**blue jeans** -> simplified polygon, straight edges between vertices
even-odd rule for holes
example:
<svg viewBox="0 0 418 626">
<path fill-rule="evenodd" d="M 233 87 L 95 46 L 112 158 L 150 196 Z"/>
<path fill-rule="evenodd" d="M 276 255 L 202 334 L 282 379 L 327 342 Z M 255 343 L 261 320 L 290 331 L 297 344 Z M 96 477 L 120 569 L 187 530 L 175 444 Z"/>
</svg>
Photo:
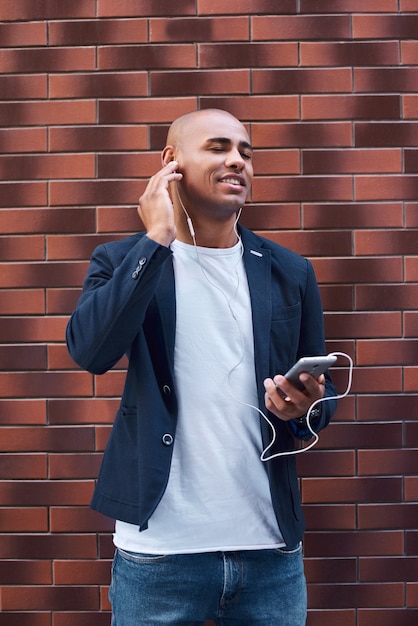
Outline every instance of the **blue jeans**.
<svg viewBox="0 0 418 626">
<path fill-rule="evenodd" d="M 253 626 L 304 626 L 306 621 L 306 585 L 303 568 L 302 549 L 301 545 L 292 550 L 280 549 L 159 556 L 137 554 L 117 549 L 112 568 L 112 580 L 109 596 L 112 606 L 112 626 L 155 626 L 159 625 L 202 626 L 206 620 L 212 620 L 218 625 Z"/>
</svg>

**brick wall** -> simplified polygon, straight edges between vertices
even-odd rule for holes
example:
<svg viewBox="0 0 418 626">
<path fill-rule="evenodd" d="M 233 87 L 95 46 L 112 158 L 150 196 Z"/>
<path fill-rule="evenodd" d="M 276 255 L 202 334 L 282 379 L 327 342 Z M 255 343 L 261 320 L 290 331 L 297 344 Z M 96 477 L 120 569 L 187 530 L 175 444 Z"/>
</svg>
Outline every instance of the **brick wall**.
<svg viewBox="0 0 418 626">
<path fill-rule="evenodd" d="M 174 117 L 199 107 L 225 107 L 247 123 L 256 149 L 254 190 L 243 222 L 262 234 L 313 259 L 324 302 L 329 350 L 345 350 L 356 360 L 352 394 L 341 402 L 334 422 L 324 433 L 316 449 L 299 458 L 304 505 L 309 528 L 305 545 L 310 610 L 308 626 L 404 626 L 418 623 L 418 364 L 418 40 L 418 1 L 412 0 L 188 0 L 0 0 L 0 315 L 0 565 L 1 601 L 0 626 L 109 626 L 107 591 L 112 550 L 111 522 L 87 508 L 122 384 L 124 363 L 100 378 L 78 370 L 65 350 L 64 329 L 78 296 L 93 246 L 139 229 L 134 204 L 157 165 L 167 126 Z M 340 389 L 345 387 L 347 368 L 339 366 L 333 376 Z"/>
</svg>

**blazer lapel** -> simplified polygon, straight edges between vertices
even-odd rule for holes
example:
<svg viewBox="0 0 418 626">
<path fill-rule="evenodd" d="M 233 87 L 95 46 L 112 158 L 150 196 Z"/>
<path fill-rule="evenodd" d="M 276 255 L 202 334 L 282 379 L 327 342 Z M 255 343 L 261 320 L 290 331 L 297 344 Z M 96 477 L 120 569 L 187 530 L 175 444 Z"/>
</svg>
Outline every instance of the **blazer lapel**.
<svg viewBox="0 0 418 626">
<path fill-rule="evenodd" d="M 244 262 L 247 274 L 251 301 L 253 325 L 255 366 L 260 406 L 264 404 L 263 380 L 269 373 L 269 365 L 271 314 L 271 262 L 270 251 L 262 246 L 258 238 L 254 237 L 250 231 L 243 230 L 241 234 L 244 247 Z"/>
</svg>

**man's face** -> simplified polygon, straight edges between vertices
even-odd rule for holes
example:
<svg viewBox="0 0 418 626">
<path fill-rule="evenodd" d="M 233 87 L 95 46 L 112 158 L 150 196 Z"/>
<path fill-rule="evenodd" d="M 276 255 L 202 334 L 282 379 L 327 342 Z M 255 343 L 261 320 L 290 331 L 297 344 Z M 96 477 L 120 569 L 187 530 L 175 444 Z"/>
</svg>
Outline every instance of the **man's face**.
<svg viewBox="0 0 418 626">
<path fill-rule="evenodd" d="M 179 164 L 179 170 L 183 175 L 183 179 L 178 185 L 180 195 L 186 207 L 192 211 L 210 211 L 211 215 L 221 215 L 226 217 L 239 210 L 244 204 L 251 187 L 253 175 L 252 150 L 246 130 L 240 122 L 228 114 L 217 111 L 205 111 L 185 124 L 179 139 L 175 157 Z"/>
</svg>

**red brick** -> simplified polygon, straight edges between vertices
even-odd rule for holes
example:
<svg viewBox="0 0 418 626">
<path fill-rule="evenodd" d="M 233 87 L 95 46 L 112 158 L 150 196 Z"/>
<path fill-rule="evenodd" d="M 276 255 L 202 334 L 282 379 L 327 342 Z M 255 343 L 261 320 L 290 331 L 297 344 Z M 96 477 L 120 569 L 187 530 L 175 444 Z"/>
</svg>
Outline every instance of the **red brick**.
<svg viewBox="0 0 418 626">
<path fill-rule="evenodd" d="M 3 585 L 26 585 L 31 584 L 35 585 L 42 584 L 52 584 L 51 565 L 46 561 L 31 561 L 27 560 L 21 561 L 9 561 L 0 562 L 0 580 Z M 26 514 L 30 514 L 30 510 L 26 510 Z"/>
<path fill-rule="evenodd" d="M 301 42 L 300 47 L 300 57 L 302 66 L 323 66 L 327 67 L 338 66 L 382 66 L 389 65 L 391 66 L 399 64 L 399 47 L 397 41 L 387 42 L 318 42 L 313 43 Z"/>
<path fill-rule="evenodd" d="M 399 556 L 403 554 L 403 530 L 394 531 L 390 530 L 384 531 L 368 531 L 347 533 L 346 531 L 338 532 L 333 532 L 329 531 L 325 533 L 308 531 L 305 536 L 304 547 L 304 552 L 306 557 L 317 557 L 326 558 L 328 555 L 334 558 L 340 556 L 391 556 Z"/>
<path fill-rule="evenodd" d="M 254 230 L 271 229 L 277 228 L 278 226 L 282 229 L 296 229 L 300 228 L 301 224 L 299 207 L 296 203 L 286 204 L 284 203 L 279 205 L 275 204 L 270 205 L 268 204 L 245 205 L 243 213 L 240 222 L 245 226 Z M 293 158 L 290 159 L 292 164 Z"/>
<path fill-rule="evenodd" d="M 357 363 L 360 365 L 388 365 L 392 364 L 403 365 L 415 365 L 417 358 L 418 340 L 411 340 L 400 339 L 398 340 L 387 340 L 384 342 L 377 342 L 373 340 L 359 340 L 357 346 Z"/>
<path fill-rule="evenodd" d="M 55 179 L 70 178 L 89 178 L 94 177 L 95 171 L 95 158 L 93 154 L 87 154 L 83 155 L 40 155 L 35 159 L 31 156 L 14 156 L 0 157 L 0 179 L 17 180 Z"/>
<path fill-rule="evenodd" d="M 47 258 L 52 261 L 63 260 L 89 260 L 94 249 L 100 244 L 115 240 L 120 239 L 122 235 L 76 235 L 72 236 L 68 235 L 52 235 L 47 238 Z"/>
<path fill-rule="evenodd" d="M 2 479 L 39 479 L 46 478 L 47 466 L 46 454 L 14 454 L 21 449 L 18 445 L 15 449 L 14 445 L 11 449 L 12 453 L 8 454 L 3 451 L 0 457 L 0 466 Z M 5 433 L 6 442 L 0 446 L 2 450 L 7 449 L 8 445 L 7 438 L 7 427 L 3 426 Z M 25 523 L 28 523 L 27 518 Z"/>
<path fill-rule="evenodd" d="M 316 256 L 320 255 L 329 256 L 335 256 L 349 254 L 350 246 L 350 238 L 348 233 L 332 231 L 328 232 L 286 231 L 282 232 L 278 231 L 260 231 L 261 235 L 295 251 L 306 256 Z"/>
<path fill-rule="evenodd" d="M 418 313 L 408 311 L 404 313 L 405 337 L 416 337 L 418 334 Z"/>
<path fill-rule="evenodd" d="M 408 67 L 398 67 L 394 68 L 354 68 L 354 92 L 375 92 L 377 93 L 382 92 L 397 93 L 412 92 L 416 92 L 416 83 L 418 75 L 418 68 Z M 371 17 L 372 21 L 376 18 Z"/>
<path fill-rule="evenodd" d="M 44 46 L 46 43 L 47 32 L 46 23 L 42 22 L 4 22 L 0 24 L 0 39 L 3 48 L 8 47 L 17 47 L 22 45 L 22 41 L 27 46 Z"/>
<path fill-rule="evenodd" d="M 227 17 L 205 18 L 201 17 L 177 18 L 170 17 L 158 18 L 151 18 L 149 21 L 150 39 L 151 43 L 170 42 L 179 42 L 224 41 L 247 40 L 249 37 L 249 21 L 247 16 L 244 15 L 239 17 Z"/>
<path fill-rule="evenodd" d="M 401 414 L 405 420 L 411 419 L 415 415 L 417 398 L 414 396 L 390 394 L 390 395 L 363 396 L 358 398 L 358 404 L 357 413 L 359 421 L 367 421 L 374 420 L 378 421 L 387 420 L 398 421 Z"/>
<path fill-rule="evenodd" d="M 50 519 L 51 531 L 55 533 L 64 532 L 96 532 L 100 531 L 104 532 L 108 531 L 111 532 L 114 528 L 114 520 L 104 516 L 86 507 L 69 507 L 66 502 L 66 506 L 60 507 L 51 507 L 50 512 Z"/>
<path fill-rule="evenodd" d="M 67 320 L 62 318 L 44 317 L 23 318 L 17 317 L 3 317 L 0 329 L 0 341 L 5 342 L 25 343 L 29 342 L 62 341 L 64 339 Z"/>
<path fill-rule="evenodd" d="M 46 400 L 34 400 L 0 399 L 0 420 L 3 425 L 11 424 L 15 425 L 19 424 L 28 425 L 32 425 L 36 424 L 40 425 L 46 423 Z"/>
<path fill-rule="evenodd" d="M 418 368 L 414 367 L 404 367 L 404 388 L 405 392 L 414 392 L 418 391 L 418 377 L 417 379 Z"/>
<path fill-rule="evenodd" d="M 326 606 L 332 608 L 336 608 L 351 607 L 355 608 L 364 607 L 400 607 L 404 605 L 404 586 L 400 583 L 381 583 L 373 584 L 371 583 L 338 585 L 329 583 L 325 585 L 315 585 L 311 587 L 310 594 L 310 606 L 317 607 Z"/>
<path fill-rule="evenodd" d="M 10 263 L 7 267 L 3 266 L 3 274 L 0 278 L 0 287 L 10 288 L 16 285 L 32 287 L 36 286 L 51 287 L 67 287 L 78 286 L 84 277 L 86 269 L 86 263 L 77 263 L 53 262 L 41 263 L 35 262 L 31 264 L 31 273 L 28 272 L 28 265 L 25 263 Z"/>
<path fill-rule="evenodd" d="M 417 197 L 418 189 L 418 176 L 356 176 L 354 183 L 355 196 L 356 200 L 413 200 Z"/>
<path fill-rule="evenodd" d="M 5 126 L 38 125 L 83 124 L 93 124 L 95 121 L 95 102 L 91 100 L 78 101 L 76 108 L 72 101 L 60 101 L 30 102 L 0 103 L 0 125 Z"/>
<path fill-rule="evenodd" d="M 416 502 L 418 499 L 418 478 L 414 476 L 415 477 L 405 477 L 405 501 L 412 501 Z M 415 473 L 417 473 L 416 471 L 415 469 Z"/>
<path fill-rule="evenodd" d="M 336 623 L 340 626 L 355 626 L 356 610 L 352 609 L 339 610 L 337 609 L 332 610 L 320 609 L 318 610 L 309 608 L 306 625 L 309 626 L 335 626 Z"/>
<path fill-rule="evenodd" d="M 59 370 L 70 370 L 79 369 L 69 354 L 67 348 L 65 344 L 54 344 L 48 346 L 47 350 L 48 356 L 48 368 L 50 371 Z"/>
<path fill-rule="evenodd" d="M 116 3 L 112 0 L 99 0 L 97 17 L 137 17 L 138 15 L 145 16 L 165 16 L 167 13 L 167 5 L 166 0 L 120 0 Z M 175 4 L 170 7 L 170 15 L 195 15 L 195 4 L 194 0 L 177 0 Z"/>
<path fill-rule="evenodd" d="M 254 40 L 292 40 L 315 39 L 344 39 L 350 37 L 350 23 L 349 16 L 340 16 L 324 15 L 318 16 L 296 15 L 294 16 L 256 16 L 251 18 L 252 24 L 252 36 Z"/>
<path fill-rule="evenodd" d="M 297 69 L 257 69 L 253 70 L 253 94 L 271 93 L 282 94 L 306 93 L 341 92 L 351 91 L 351 80 L 349 70 L 344 68 L 334 69 Z"/>
<path fill-rule="evenodd" d="M 34 372 L 22 373 L 0 373 L 0 396 L 4 398 L 13 398 L 60 397 L 70 395 L 89 396 L 92 391 L 92 386 L 91 377 L 88 373 L 82 372 L 65 373 L 51 372 Z"/>
<path fill-rule="evenodd" d="M 349 120 L 358 119 L 399 119 L 400 113 L 401 100 L 399 96 L 385 95 L 365 95 L 345 94 L 343 95 L 305 95 L 301 97 L 302 111 L 302 119 L 307 120 L 336 119 L 336 120 L 349 119 Z"/>
<path fill-rule="evenodd" d="M 51 424 L 82 424 L 101 423 L 112 424 L 119 405 L 119 399 L 103 399 L 93 398 L 91 399 L 56 399 L 48 401 L 48 410 L 49 420 Z"/>
<path fill-rule="evenodd" d="M 14 610 L 28 610 L 32 611 L 47 610 L 66 610 L 73 609 L 75 605 L 80 609 L 85 610 L 94 610 L 99 608 L 97 594 L 94 587 L 84 586 L 57 587 L 57 586 L 39 586 L 33 587 L 3 587 L 1 598 L 1 607 L 3 611 Z"/>
<path fill-rule="evenodd" d="M 81 561 L 72 560 L 68 561 L 55 561 L 53 565 L 54 577 L 56 585 L 92 585 L 103 584 L 105 585 L 110 583 L 110 579 L 111 561 L 101 560 L 103 561 Z"/>
<path fill-rule="evenodd" d="M 416 254 L 417 250 L 417 246 L 418 230 L 402 230 L 368 231 L 359 231 L 355 233 L 355 246 L 356 254 L 380 255 L 391 254 Z M 385 263 L 388 260 L 384 259 Z"/>
<path fill-rule="evenodd" d="M 146 72 L 107 72 L 102 74 L 98 73 L 74 74 L 60 74 L 50 75 L 49 80 L 50 89 L 49 92 L 50 98 L 61 99 L 67 97 L 69 93 L 75 98 L 86 98 L 129 97 L 147 96 L 147 76 Z"/>
<path fill-rule="evenodd" d="M 110 425 L 105 427 L 96 427 L 96 450 L 99 451 L 104 451 L 106 445 L 110 435 L 111 429 Z"/>
<path fill-rule="evenodd" d="M 276 0 L 241 0 L 239 5 L 232 4 L 228 5 L 221 0 L 199 0 L 198 7 L 198 11 L 199 15 L 210 14 L 259 14 L 275 14 L 279 10 L 281 14 L 296 12 L 296 0 L 281 0 L 279 8 Z"/>
<path fill-rule="evenodd" d="M 248 94 L 250 90 L 250 71 L 246 69 L 232 69 L 227 72 L 220 70 L 209 70 L 179 71 L 174 73 L 169 71 L 152 71 L 150 74 L 150 95 L 154 97 L 159 96 L 184 96 L 184 94 L 204 95 L 225 94 Z"/>
<path fill-rule="evenodd" d="M 324 123 L 283 123 L 277 124 L 268 123 L 264 124 L 252 124 L 252 141 L 255 148 L 280 147 L 286 147 L 293 148 L 297 147 L 344 146 L 348 146 L 351 142 L 350 133 L 351 135 L 350 125 L 347 123 L 336 123 L 332 124 Z"/>
<path fill-rule="evenodd" d="M 358 450 L 358 473 L 361 475 L 395 475 L 418 474 L 418 458 L 415 450 L 387 450 Z"/>
<path fill-rule="evenodd" d="M 171 123 L 172 120 L 184 114 L 196 110 L 196 103 L 195 98 L 178 98 L 174 99 L 156 98 L 147 98 L 139 100 L 117 100 L 115 99 L 103 101 L 99 103 L 99 122 L 102 124 L 137 124 L 146 122 L 149 123 Z M 144 160 L 150 160 L 150 156 L 147 152 L 146 154 L 136 155 Z M 136 174 L 141 170 L 137 170 Z M 158 156 L 160 160 L 159 152 Z"/>
<path fill-rule="evenodd" d="M 401 51 L 401 55 L 402 63 L 406 65 L 416 65 L 418 58 L 418 47 L 416 41 L 400 41 Z"/>
<path fill-rule="evenodd" d="M 304 562 L 305 568 L 305 574 L 307 579 L 308 585 L 313 583 L 324 582 L 354 582 L 356 579 L 357 568 L 356 559 L 352 558 L 334 558 L 330 559 L 306 558 Z"/>
<path fill-rule="evenodd" d="M 392 626 L 396 623 L 396 626 L 410 626 L 416 622 L 418 618 L 418 611 L 414 610 L 409 610 L 404 608 L 398 609 L 389 609 L 380 610 L 376 609 L 358 610 L 358 626 Z"/>
<path fill-rule="evenodd" d="M 66 181 L 62 182 L 54 181 L 50 183 L 50 204 L 53 206 L 61 206 L 65 205 L 75 206 L 104 204 L 108 204 L 112 205 L 117 202 L 137 205 L 138 199 L 143 192 L 147 181 L 130 180 L 118 181 L 110 181 L 92 180 L 90 181 Z M 69 264 L 69 269 L 74 268 L 74 264 Z M 65 284 L 61 282 L 60 285 Z"/>
<path fill-rule="evenodd" d="M 68 314 L 72 313 L 81 294 L 81 289 L 47 289 L 46 294 L 46 313 L 50 315 Z"/>
<path fill-rule="evenodd" d="M 363 13 L 396 12 L 398 8 L 397 0 L 379 0 L 378 5 L 375 0 L 300 0 L 300 13 L 347 13 Z"/>
<path fill-rule="evenodd" d="M 111 397 L 121 397 L 122 394 L 126 376 L 126 372 L 110 371 L 105 374 L 99 376 L 95 376 L 95 396 L 106 398 Z"/>
<path fill-rule="evenodd" d="M 394 449 L 402 447 L 402 423 L 367 423 L 341 424 L 333 422 L 325 430 L 320 433 L 320 441 L 317 443 L 319 448 L 330 449 L 385 449 L 390 448 Z"/>
<path fill-rule="evenodd" d="M 81 534 L 77 535 L 69 534 L 60 535 L 42 534 L 32 534 L 16 535 L 4 534 L 0 536 L 0 558 L 5 559 L 78 559 L 96 558 L 96 537 L 91 534 Z"/>
<path fill-rule="evenodd" d="M 357 122 L 355 125 L 355 142 L 357 147 L 380 146 L 388 147 L 395 146 L 410 146 L 415 147 L 415 143 L 414 139 L 418 139 L 418 124 L 415 122 Z"/>
<path fill-rule="evenodd" d="M 362 477 L 336 477 L 332 478 L 305 478 L 303 482 L 303 491 L 302 496 L 304 504 L 317 502 L 328 503 L 347 503 L 374 502 L 373 507 L 378 508 L 377 502 L 391 502 L 395 501 L 400 502 L 402 498 L 402 479 L 393 477 L 380 477 L 376 478 Z"/>
<path fill-rule="evenodd" d="M 383 311 L 409 309 L 416 309 L 416 304 L 418 296 L 418 285 L 375 285 L 371 286 L 361 285 L 355 286 L 356 294 L 356 305 L 358 309 L 369 310 L 378 310 Z"/>
<path fill-rule="evenodd" d="M 65 506 L 74 505 L 88 505 L 90 501 L 94 483 L 91 481 L 2 481 L 0 485 L 0 499 L 3 504 L 9 506 L 17 506 L 26 505 L 30 506 L 51 505 L 61 505 Z"/>
<path fill-rule="evenodd" d="M 139 150 L 148 148 L 148 134 L 145 126 L 114 126 L 106 127 L 106 133 L 103 128 L 91 126 L 91 127 L 54 128 L 50 129 L 50 149 L 52 152 L 71 151 L 85 151 L 128 150 Z"/>
<path fill-rule="evenodd" d="M 0 127 L 0 140 L 2 148 L 2 154 L 18 152 L 20 153 L 43 152 L 47 150 L 47 128 L 25 128 L 1 129 Z"/>
<path fill-rule="evenodd" d="M 260 202 L 284 201 L 288 202 L 297 201 L 346 201 L 350 199 L 352 191 L 351 186 L 351 180 L 349 176 L 321 177 L 297 177 L 288 176 L 286 177 L 261 177 L 255 178 L 253 185 L 253 201 Z"/>
<path fill-rule="evenodd" d="M 47 98 L 47 75 L 14 75 L 12 76 L 0 76 L 0 100 L 17 100 L 36 99 Z M 0 41 L 1 39 L 1 24 L 0 26 Z"/>
<path fill-rule="evenodd" d="M 101 453 L 77 453 L 73 454 L 69 453 L 64 454 L 60 453 L 53 453 L 49 455 L 49 473 L 51 479 L 96 479 L 99 473 L 102 457 Z"/>
<path fill-rule="evenodd" d="M 325 311 L 345 311 L 351 308 L 353 299 L 353 288 L 349 285 L 320 285 L 320 293 L 324 310 Z"/>
<path fill-rule="evenodd" d="M 26 345 L 22 344 L 18 345 L 8 344 L 10 345 L 0 345 L 0 370 L 6 371 L 19 370 L 42 370 L 47 368 L 47 358 L 46 347 L 41 345 Z"/>
<path fill-rule="evenodd" d="M 310 530 L 352 530 L 356 528 L 356 507 L 353 505 L 327 505 L 322 504 L 318 505 L 305 505 L 304 510 L 307 526 Z"/>
<path fill-rule="evenodd" d="M 46 507 L 32 507 L 28 508 L 22 507 L 19 503 L 19 508 L 2 508 L 0 519 L 0 532 L 24 533 L 31 532 L 48 532 L 48 515 Z M 16 584 L 10 574 L 6 584 Z M 4 579 L 4 575 L 2 575 L 2 563 L 0 563 L 0 579 Z M 38 584 L 42 581 L 28 580 L 27 583 Z M 21 583 L 25 584 L 23 579 Z"/>
<path fill-rule="evenodd" d="M 344 150 L 330 150 L 324 151 L 316 150 L 302 151 L 302 170 L 303 174 L 354 173 L 364 174 L 368 172 L 373 173 L 377 172 L 382 173 L 400 173 L 402 170 L 402 157 L 401 150 L 396 149 L 392 150 L 375 150 L 371 149 L 367 150 L 346 149 Z"/>
<path fill-rule="evenodd" d="M 0 208 L 17 207 L 40 206 L 44 206 L 47 201 L 47 192 L 46 183 L 22 183 L 0 183 Z M 4 212 L 0 212 L 0 216 L 3 217 L 1 214 Z"/>
<path fill-rule="evenodd" d="M 28 289 L 24 290 L 12 289 L 11 290 L 3 289 L 0 292 L 0 315 L 10 315 L 41 314 L 45 313 L 44 294 L 41 289 Z"/>
<path fill-rule="evenodd" d="M 353 30 L 353 37 L 357 39 L 415 39 L 418 27 L 418 16 L 404 15 L 370 15 L 368 16 L 354 15 L 352 24 Z"/>
<path fill-rule="evenodd" d="M 296 43 L 249 43 L 218 44 L 200 44 L 198 48 L 198 64 L 200 68 L 256 67 L 286 67 L 298 65 L 298 48 Z"/>
<path fill-rule="evenodd" d="M 120 46 L 107 46 L 98 48 L 98 69 L 102 71 L 113 70 L 140 70 L 145 68 L 154 69 L 176 68 L 181 69 L 192 68 L 196 66 L 196 54 L 194 44 L 172 44 L 168 45 L 160 44 L 157 48 L 152 45 Z"/>
<path fill-rule="evenodd" d="M 4 49 L 0 52 L 0 69 L 3 73 L 12 72 L 37 72 L 41 67 L 43 71 L 50 72 L 69 70 L 95 70 L 95 51 L 93 47 L 90 48 L 84 47 L 50 48 Z"/>
<path fill-rule="evenodd" d="M 306 476 L 310 477 L 317 476 L 350 476 L 355 474 L 355 456 L 354 451 L 330 451 L 326 450 L 316 451 L 312 450 L 309 455 L 303 454 L 297 456 L 298 474 L 303 477 Z"/>
<path fill-rule="evenodd" d="M 342 228 L 357 229 L 361 227 L 366 228 L 377 228 L 381 227 L 392 228 L 401 228 L 403 225 L 403 208 L 402 203 L 361 203 L 339 204 L 311 204 L 307 203 L 303 205 L 303 223 L 305 228 Z"/>
<path fill-rule="evenodd" d="M 0 626 L 51 626 L 51 613 L 49 612 L 16 612 L 8 612 L 2 611 L 0 614 Z"/>
<path fill-rule="evenodd" d="M 87 612 L 64 612 L 62 613 L 58 611 L 54 612 L 53 620 L 53 626 L 74 626 L 75 622 L 79 626 L 97 626 L 109 626 L 109 622 L 111 618 L 110 613 L 103 609 L 98 612 L 89 611 Z"/>
<path fill-rule="evenodd" d="M 403 581 L 405 580 L 414 581 L 416 577 L 416 573 L 418 565 L 418 558 L 405 558 L 391 557 L 389 558 L 360 558 L 359 563 L 359 577 L 360 581 L 371 582 L 380 582 Z"/>
<path fill-rule="evenodd" d="M 24 233 L 70 233 L 74 232 L 81 233 L 95 232 L 95 213 L 94 209 L 62 208 L 38 208 L 36 209 L 20 209 L 0 210 L 0 226 L 1 232 L 5 234 Z"/>
<path fill-rule="evenodd" d="M 358 258 L 353 258 L 327 259 L 315 259 L 314 264 L 315 272 L 319 283 L 346 283 L 353 282 L 357 283 L 368 282 L 377 282 L 381 283 L 402 281 L 403 275 L 402 257 Z"/>
<path fill-rule="evenodd" d="M 44 238 L 41 236 L 33 236 L 15 237 L 8 236 L 4 237 L 0 237 L 1 261 L 15 261 L 22 260 L 27 261 L 44 260 Z"/>
<path fill-rule="evenodd" d="M 106 44 L 114 44 L 139 43 L 147 41 L 147 19 L 137 18 L 136 19 L 112 20 L 83 20 L 50 21 L 48 25 L 48 40 L 50 46 L 84 46 Z"/>
<path fill-rule="evenodd" d="M 252 96 L 226 97 L 216 97 L 204 96 L 200 98 L 201 109 L 212 108 L 219 108 L 229 111 L 239 119 L 243 121 L 253 122 L 259 120 L 267 121 L 271 120 L 277 123 L 278 120 L 295 120 L 299 119 L 299 98 L 294 95 L 278 95 L 272 94 L 267 96 L 259 95 Z"/>
<path fill-rule="evenodd" d="M 94 448 L 94 428 L 85 426 L 74 427 L 52 426 L 48 425 L 47 427 L 32 427 L 26 426 L 23 430 L 20 426 L 16 427 L 2 427 L 1 451 L 32 451 L 49 452 L 92 451 Z"/>
<path fill-rule="evenodd" d="M 95 10 L 96 0 L 80 0 L 72 6 L 65 3 L 58 3 L 54 0 L 44 0 L 41 2 L 35 2 L 32 0 L 3 0 L 1 6 L 0 15 L 0 19 L 5 21 L 14 20 L 38 20 L 65 18 L 86 18 L 95 16 Z"/>
<path fill-rule="evenodd" d="M 401 528 L 405 529 L 409 528 L 412 529 L 416 528 L 416 523 L 418 512 L 418 504 L 388 504 L 380 505 L 375 502 L 372 504 L 359 504 L 358 509 L 358 527 L 361 529 L 392 529 Z M 387 480 L 381 477 L 375 480 Z M 395 578 L 390 579 L 395 581 Z"/>
</svg>

